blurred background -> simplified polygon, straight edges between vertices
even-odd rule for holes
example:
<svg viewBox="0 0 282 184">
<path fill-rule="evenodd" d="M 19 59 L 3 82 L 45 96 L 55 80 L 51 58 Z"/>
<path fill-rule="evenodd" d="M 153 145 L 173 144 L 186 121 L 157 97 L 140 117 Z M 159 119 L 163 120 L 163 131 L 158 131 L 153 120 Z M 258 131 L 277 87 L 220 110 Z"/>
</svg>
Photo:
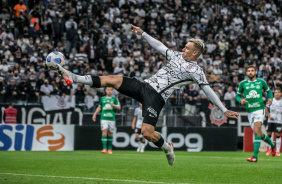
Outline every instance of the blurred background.
<svg viewBox="0 0 282 184">
<path fill-rule="evenodd" d="M 97 106 L 100 97 L 106 95 L 103 88 L 98 89 L 90 86 L 73 84 L 69 88 L 56 72 L 48 70 L 45 66 L 45 57 L 54 50 L 62 52 L 67 59 L 65 68 L 78 75 L 107 75 L 111 74 L 134 77 L 141 81 L 150 77 L 167 64 L 166 59 L 155 50 L 139 36 L 131 32 L 131 24 L 137 25 L 149 34 L 162 42 L 170 49 L 181 51 L 190 38 L 200 38 L 206 43 L 206 49 L 198 61 L 198 65 L 203 68 L 210 84 L 216 93 L 228 108 L 241 112 L 245 112 L 244 107 L 235 101 L 235 97 L 239 82 L 245 78 L 246 68 L 250 65 L 256 66 L 258 70 L 258 77 L 266 81 L 271 90 L 282 86 L 282 21 L 281 0 L 264 1 L 258 0 L 244 0 L 240 1 L 214 0 L 210 1 L 190 0 L 88 0 L 2 0 L 0 10 L 0 40 L 1 44 L 0 53 L 0 94 L 1 118 L 8 103 L 13 102 L 18 112 L 18 123 L 45 124 L 52 123 L 54 117 L 58 111 L 67 114 L 69 108 L 73 113 L 77 113 L 76 117 L 65 115 L 54 124 L 73 124 L 86 125 L 93 124 L 91 117 Z M 170 97 L 161 114 L 157 126 L 180 127 L 188 127 L 225 126 L 240 127 L 245 117 L 238 121 L 225 119 L 222 113 L 213 107 L 198 86 L 192 84 L 175 91 Z M 117 126 L 130 126 L 138 102 L 114 90 L 113 96 L 117 96 L 121 104 L 121 110 L 116 112 Z M 35 106 L 38 110 L 37 114 L 33 110 L 30 120 L 27 116 Z M 46 120 L 35 119 L 37 117 L 46 116 Z M 49 121 L 46 115 L 38 109 L 50 114 Z"/>
</svg>

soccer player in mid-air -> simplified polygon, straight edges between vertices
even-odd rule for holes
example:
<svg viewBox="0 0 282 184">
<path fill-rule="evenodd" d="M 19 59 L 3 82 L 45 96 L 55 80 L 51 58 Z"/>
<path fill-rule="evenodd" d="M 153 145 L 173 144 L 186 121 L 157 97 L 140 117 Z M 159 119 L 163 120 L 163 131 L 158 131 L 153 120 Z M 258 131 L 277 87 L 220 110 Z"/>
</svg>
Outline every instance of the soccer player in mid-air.
<svg viewBox="0 0 282 184">
<path fill-rule="evenodd" d="M 113 89 L 112 87 L 106 87 L 105 92 L 106 92 L 106 96 L 100 98 L 99 105 L 93 115 L 92 119 L 95 123 L 97 114 L 102 110 L 101 114 L 100 123 L 101 123 L 102 137 L 101 139 L 103 148 L 101 152 L 104 153 L 112 154 L 112 146 L 113 136 L 113 132 L 115 128 L 115 110 L 120 110 L 120 105 L 118 100 L 116 97 L 112 97 Z M 108 144 L 108 148 L 107 150 L 107 146 Z"/>
<path fill-rule="evenodd" d="M 267 134 L 271 139 L 272 132 L 275 132 L 276 136 L 276 156 L 280 156 L 281 137 L 280 136 L 281 132 L 282 118 L 282 104 L 281 93 L 281 89 L 277 88 L 274 92 L 274 97 L 273 101 L 271 105 L 267 104 L 265 108 L 265 111 L 268 118 Z M 266 154 L 268 156 L 271 154 L 272 150 L 269 148 Z"/>
<path fill-rule="evenodd" d="M 135 134 L 135 141 L 138 142 L 138 147 L 137 152 L 144 152 L 145 146 L 145 138 L 143 135 L 141 141 L 140 139 L 141 129 L 143 121 L 142 110 L 142 105 L 139 101 L 139 107 L 136 108 L 134 114 L 134 116 L 132 122 L 132 129 L 134 130 Z"/>
<path fill-rule="evenodd" d="M 272 156 L 275 156 L 275 145 L 268 136 L 263 133 L 261 129 L 262 124 L 264 119 L 264 113 L 263 90 L 265 90 L 268 94 L 268 104 L 272 104 L 273 94 L 269 88 L 264 80 L 256 78 L 257 72 L 256 68 L 253 66 L 248 66 L 246 74 L 248 78 L 240 82 L 238 91 L 236 95 L 236 99 L 239 103 L 244 104 L 248 113 L 248 119 L 252 129 L 255 135 L 254 146 L 254 152 L 253 156 L 247 159 L 247 161 L 252 162 L 258 162 L 258 155 L 261 139 L 270 145 L 272 150 Z M 241 98 L 242 93 L 244 94 L 244 98 Z"/>
<path fill-rule="evenodd" d="M 89 76 L 91 75 L 82 76 L 76 75 L 57 65 L 59 72 L 64 78 L 67 84 L 73 83 L 71 82 L 88 84 L 97 88 L 110 86 L 116 89 L 120 92 L 139 101 L 142 105 L 142 114 L 144 119 L 142 125 L 141 132 L 146 139 L 154 144 L 165 152 L 169 165 L 173 165 L 175 158 L 173 144 L 165 141 L 160 133 L 156 132 L 155 128 L 160 112 L 166 101 L 175 89 L 178 89 L 185 85 L 188 85 L 192 83 L 197 83 L 202 89 L 210 100 L 222 110 L 227 117 L 236 118 L 240 114 L 226 109 L 225 107 L 214 92 L 210 87 L 208 82 L 202 69 L 197 64 L 198 57 L 203 53 L 205 46 L 201 39 L 190 39 L 181 52 L 170 50 L 163 44 L 149 35 L 140 28 L 132 25 L 132 31 L 137 34 L 142 36 L 150 45 L 168 59 L 168 64 L 164 67 L 158 70 L 156 74 L 143 82 L 136 79 L 127 77 L 110 75 L 111 76 Z"/>
</svg>

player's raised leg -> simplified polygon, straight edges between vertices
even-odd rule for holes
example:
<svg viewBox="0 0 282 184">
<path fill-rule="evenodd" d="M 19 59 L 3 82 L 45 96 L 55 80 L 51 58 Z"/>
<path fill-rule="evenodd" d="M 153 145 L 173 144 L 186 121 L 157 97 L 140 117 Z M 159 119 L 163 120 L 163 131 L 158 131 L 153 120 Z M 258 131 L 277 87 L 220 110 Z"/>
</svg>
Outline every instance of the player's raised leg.
<svg viewBox="0 0 282 184">
<path fill-rule="evenodd" d="M 74 74 L 71 72 L 65 69 L 59 65 L 57 65 L 58 72 L 62 75 L 68 85 L 70 85 L 73 83 L 81 83 L 85 84 L 90 85 L 97 88 L 104 87 L 112 87 L 116 89 L 117 89 L 121 86 L 123 79 L 123 77 L 121 76 L 112 75 L 108 76 L 94 76 L 88 75 L 82 76 Z"/>
<path fill-rule="evenodd" d="M 173 145 L 172 143 L 167 143 L 163 138 L 160 133 L 159 133 L 155 131 L 155 127 L 150 124 L 144 123 L 143 122 L 141 131 L 144 137 L 149 141 L 153 143 L 158 147 L 160 148 L 165 152 L 169 165 L 173 165 L 174 161 L 175 161 L 175 157 Z"/>
</svg>

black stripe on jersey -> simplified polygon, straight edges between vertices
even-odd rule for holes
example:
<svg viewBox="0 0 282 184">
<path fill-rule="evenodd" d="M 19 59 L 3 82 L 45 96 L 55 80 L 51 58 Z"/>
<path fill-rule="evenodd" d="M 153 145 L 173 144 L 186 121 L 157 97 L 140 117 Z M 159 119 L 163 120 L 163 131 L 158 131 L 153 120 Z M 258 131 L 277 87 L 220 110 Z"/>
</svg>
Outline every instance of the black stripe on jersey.
<svg viewBox="0 0 282 184">
<path fill-rule="evenodd" d="M 190 79 L 188 80 L 182 80 L 175 83 L 173 83 L 169 85 L 160 92 L 159 94 L 161 94 L 168 89 L 177 84 L 184 82 L 192 81 L 194 80 Z"/>
<path fill-rule="evenodd" d="M 167 53 L 169 49 L 168 50 L 167 48 L 165 57 L 168 61 L 167 57 Z"/>
</svg>

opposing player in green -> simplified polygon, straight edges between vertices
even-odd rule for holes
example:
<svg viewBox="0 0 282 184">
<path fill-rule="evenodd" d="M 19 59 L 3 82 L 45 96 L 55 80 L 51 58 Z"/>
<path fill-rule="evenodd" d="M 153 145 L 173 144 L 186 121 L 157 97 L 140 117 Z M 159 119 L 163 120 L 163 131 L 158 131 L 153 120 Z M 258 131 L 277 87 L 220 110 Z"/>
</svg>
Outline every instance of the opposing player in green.
<svg viewBox="0 0 282 184">
<path fill-rule="evenodd" d="M 268 104 L 272 104 L 273 94 L 269 88 L 264 80 L 256 78 L 257 72 L 256 68 L 253 66 L 248 66 L 246 74 L 248 78 L 240 82 L 238 91 L 236 96 L 236 100 L 242 104 L 245 104 L 246 110 L 248 113 L 248 119 L 252 129 L 255 135 L 254 146 L 254 152 L 253 156 L 247 159 L 247 161 L 252 162 L 258 162 L 258 155 L 261 139 L 270 145 L 272 149 L 272 156 L 275 156 L 275 145 L 267 135 L 263 134 L 261 127 L 265 116 L 264 109 L 265 109 L 263 99 L 263 90 L 267 91 L 268 97 Z M 244 94 L 244 98 L 241 98 L 242 93 Z"/>
<path fill-rule="evenodd" d="M 112 146 L 113 136 L 113 132 L 115 128 L 115 109 L 118 110 L 120 109 L 120 105 L 118 100 L 116 97 L 112 97 L 113 89 L 112 87 L 106 87 L 105 92 L 106 90 L 106 96 L 100 98 L 99 105 L 92 117 L 92 118 L 95 123 L 97 114 L 102 110 L 101 115 L 101 120 L 100 118 L 101 123 L 102 137 L 102 142 L 103 148 L 101 152 L 101 153 L 105 153 L 112 154 Z M 107 148 L 107 144 L 108 146 L 108 151 Z"/>
</svg>

